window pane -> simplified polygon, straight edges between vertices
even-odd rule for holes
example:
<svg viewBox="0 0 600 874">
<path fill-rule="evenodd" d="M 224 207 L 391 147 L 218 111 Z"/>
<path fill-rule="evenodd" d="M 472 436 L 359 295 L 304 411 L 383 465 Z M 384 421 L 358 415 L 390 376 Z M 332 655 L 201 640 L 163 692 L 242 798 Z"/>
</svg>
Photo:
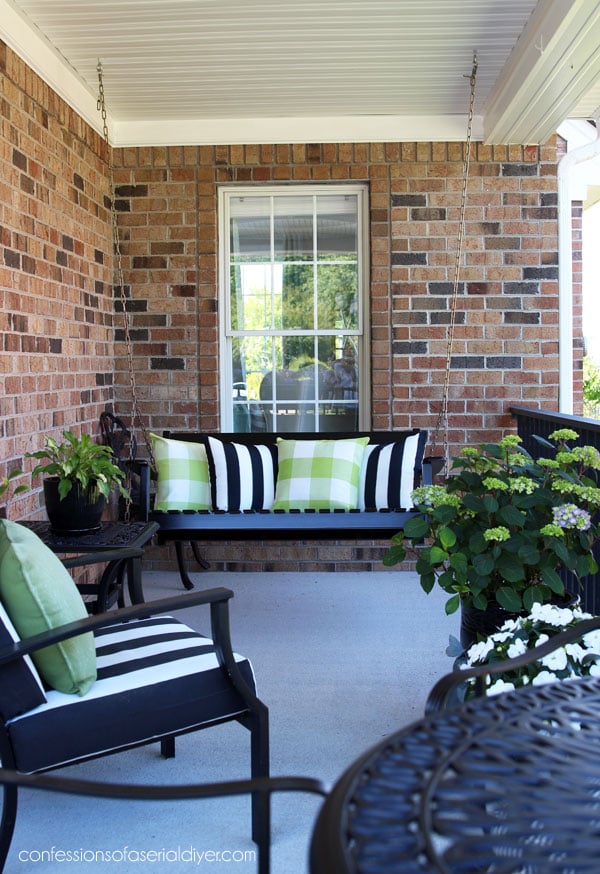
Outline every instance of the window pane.
<svg viewBox="0 0 600 874">
<path fill-rule="evenodd" d="M 289 330 L 308 330 L 314 328 L 314 273 L 312 265 L 286 264 L 283 267 L 283 274 L 281 294 L 281 328 Z"/>
<path fill-rule="evenodd" d="M 319 260 L 356 259 L 357 251 L 357 197 L 353 195 L 336 195 L 334 196 L 319 196 L 317 200 L 317 251 Z"/>
<path fill-rule="evenodd" d="M 314 257 L 313 226 L 313 197 L 291 197 L 279 196 L 274 199 L 274 257 L 276 261 L 312 261 Z"/>
<path fill-rule="evenodd" d="M 273 272 L 270 264 L 250 263 L 232 264 L 230 270 L 230 289 L 231 325 L 233 330 L 260 330 L 269 329 L 273 324 L 281 321 L 281 297 L 274 299 L 271 290 Z M 279 304 L 279 316 L 273 309 Z"/>
<path fill-rule="evenodd" d="M 317 270 L 317 279 L 318 289 L 317 294 L 318 328 L 323 330 L 345 329 L 349 330 L 358 328 L 358 276 L 356 263 L 330 265 L 320 264 Z"/>
<path fill-rule="evenodd" d="M 270 260 L 271 254 L 271 240 L 270 197 L 232 197 L 231 201 L 230 214 L 230 252 L 232 261 L 253 260 Z"/>
</svg>

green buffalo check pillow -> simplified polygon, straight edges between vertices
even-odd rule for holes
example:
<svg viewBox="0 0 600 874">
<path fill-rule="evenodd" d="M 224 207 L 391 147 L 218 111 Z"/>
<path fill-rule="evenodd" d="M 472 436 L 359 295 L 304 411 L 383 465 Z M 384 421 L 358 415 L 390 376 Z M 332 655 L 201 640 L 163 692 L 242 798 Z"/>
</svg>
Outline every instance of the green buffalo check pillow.
<svg viewBox="0 0 600 874">
<path fill-rule="evenodd" d="M 210 510 L 212 506 L 208 460 L 204 444 L 164 438 L 151 433 L 153 453 L 157 470 L 157 482 L 155 502 L 155 509 L 160 511 L 177 510 Z"/>
<path fill-rule="evenodd" d="M 278 472 L 273 510 L 340 509 L 356 509 L 358 505 L 358 492 L 363 454 L 369 437 L 348 439 L 298 440 L 278 438 Z"/>
</svg>

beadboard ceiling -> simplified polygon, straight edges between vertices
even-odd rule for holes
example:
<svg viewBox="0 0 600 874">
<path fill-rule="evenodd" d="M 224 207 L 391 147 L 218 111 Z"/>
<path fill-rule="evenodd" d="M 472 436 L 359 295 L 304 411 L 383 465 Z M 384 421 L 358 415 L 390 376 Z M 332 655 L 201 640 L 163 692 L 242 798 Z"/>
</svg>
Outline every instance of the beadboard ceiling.
<svg viewBox="0 0 600 874">
<path fill-rule="evenodd" d="M 0 0 L 0 36 L 96 128 L 102 129 L 96 102 L 98 91 L 97 64 L 101 61 L 110 137 L 115 145 L 306 141 L 464 139 L 469 102 L 469 76 L 477 56 L 474 136 L 491 143 L 545 141 L 565 117 L 594 118 L 600 105 L 600 1 L 594 0 Z"/>
</svg>

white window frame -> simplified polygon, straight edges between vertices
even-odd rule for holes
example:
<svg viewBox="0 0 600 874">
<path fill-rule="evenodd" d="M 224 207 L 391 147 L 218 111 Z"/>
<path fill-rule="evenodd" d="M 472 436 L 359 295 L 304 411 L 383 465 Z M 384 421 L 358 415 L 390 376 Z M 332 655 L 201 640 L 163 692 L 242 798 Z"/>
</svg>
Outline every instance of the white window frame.
<svg viewBox="0 0 600 874">
<path fill-rule="evenodd" d="M 358 328 L 356 339 L 359 352 L 358 430 L 370 430 L 371 416 L 369 317 L 370 308 L 369 220 L 368 187 L 367 183 L 339 184 L 335 183 L 327 184 L 298 183 L 285 185 L 224 185 L 218 189 L 218 209 L 219 275 L 218 298 L 219 326 L 219 369 L 220 427 L 223 432 L 234 432 L 233 413 L 233 404 L 224 401 L 230 396 L 233 381 L 232 366 L 232 345 L 234 337 L 242 336 L 247 332 L 231 330 L 230 295 L 230 198 L 249 197 L 277 195 L 305 197 L 311 195 L 347 194 L 357 197 L 358 317 Z M 286 332 L 274 330 L 270 333 L 281 337 Z"/>
</svg>

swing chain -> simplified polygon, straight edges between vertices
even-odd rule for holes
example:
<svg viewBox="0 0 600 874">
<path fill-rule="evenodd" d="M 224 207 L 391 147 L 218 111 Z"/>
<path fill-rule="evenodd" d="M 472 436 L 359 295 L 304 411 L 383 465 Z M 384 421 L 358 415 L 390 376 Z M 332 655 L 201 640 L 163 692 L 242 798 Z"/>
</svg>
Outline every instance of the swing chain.
<svg viewBox="0 0 600 874">
<path fill-rule="evenodd" d="M 468 182 L 471 156 L 472 129 L 473 123 L 476 80 L 478 64 L 477 55 L 474 52 L 472 71 L 469 77 L 470 85 L 470 97 L 464 158 L 459 223 L 459 227 L 455 260 L 452 293 L 450 301 L 449 322 L 447 330 L 447 347 L 445 371 L 441 402 L 432 442 L 432 455 L 435 455 L 440 433 L 443 427 L 443 455 L 445 471 L 448 467 L 448 400 L 458 299 L 459 282 L 464 240 Z"/>
<path fill-rule="evenodd" d="M 107 158 L 109 171 L 110 205 L 113 247 L 115 262 L 115 277 L 119 291 L 120 299 L 123 315 L 124 331 L 132 407 L 132 431 L 136 422 L 141 430 L 151 466 L 156 471 L 156 465 L 149 436 L 140 413 L 137 395 L 133 362 L 133 349 L 131 337 L 129 317 L 124 279 L 123 262 L 115 198 L 114 164 L 112 158 L 112 151 L 110 147 L 102 67 L 100 59 L 97 65 L 99 92 L 97 103 L 98 110 L 101 114 L 103 129 L 103 134 L 107 149 Z M 130 507 L 130 501 L 125 514 L 129 515 Z"/>
</svg>

